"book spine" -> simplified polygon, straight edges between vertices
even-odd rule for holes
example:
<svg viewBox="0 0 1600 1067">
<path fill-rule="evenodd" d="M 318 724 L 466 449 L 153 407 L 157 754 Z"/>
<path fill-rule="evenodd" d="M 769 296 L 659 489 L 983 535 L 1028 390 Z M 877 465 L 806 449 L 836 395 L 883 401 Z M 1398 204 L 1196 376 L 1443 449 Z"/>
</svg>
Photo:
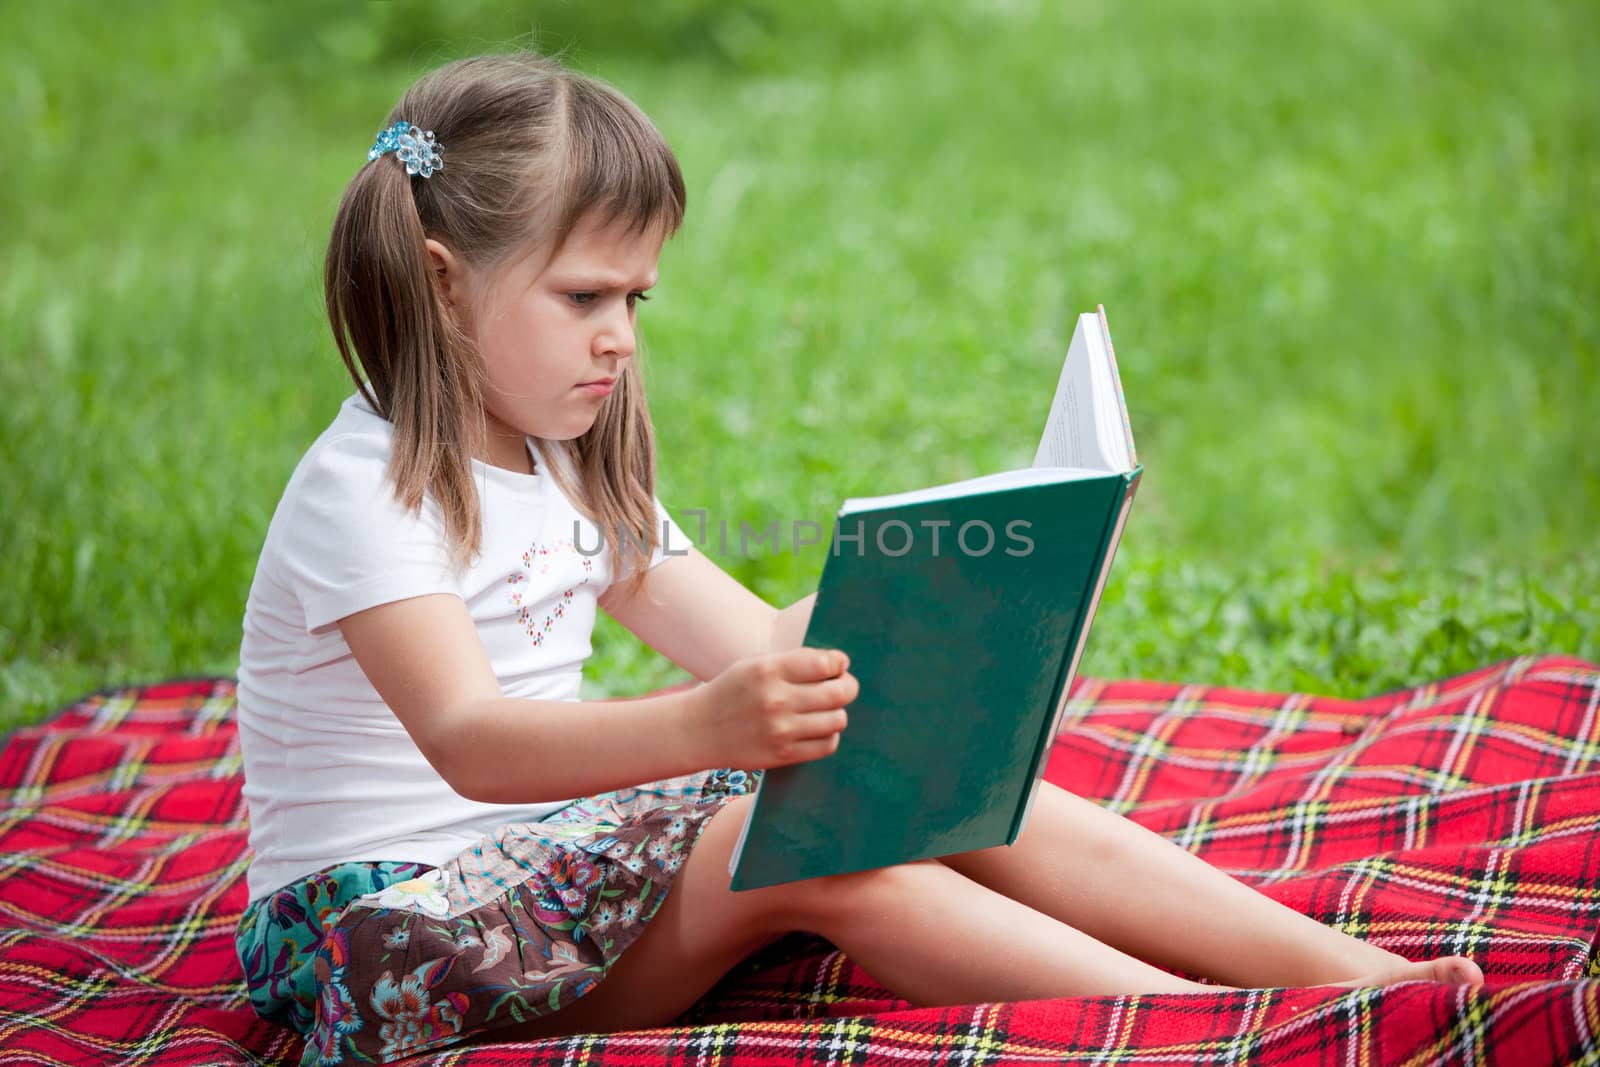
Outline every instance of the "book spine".
<svg viewBox="0 0 1600 1067">
<path fill-rule="evenodd" d="M 1109 534 L 1104 539 L 1096 571 L 1095 586 L 1083 617 L 1077 628 L 1071 649 L 1064 659 L 1065 669 L 1055 688 L 1055 707 L 1037 744 L 1030 774 L 1030 783 L 1025 797 L 1020 804 L 1007 839 L 1007 845 L 1015 842 L 1025 825 L 1033 807 L 1055 738 L 1059 731 L 1079 662 L 1125 526 L 1143 469 L 1135 468 L 1126 478 L 1124 494 L 1112 518 L 1108 515 Z"/>
</svg>

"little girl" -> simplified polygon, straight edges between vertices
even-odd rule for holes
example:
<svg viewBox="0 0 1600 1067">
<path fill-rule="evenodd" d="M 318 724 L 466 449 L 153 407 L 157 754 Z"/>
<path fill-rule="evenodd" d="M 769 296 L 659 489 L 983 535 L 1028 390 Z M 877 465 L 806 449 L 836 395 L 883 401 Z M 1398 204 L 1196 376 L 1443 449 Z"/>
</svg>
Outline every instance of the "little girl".
<svg viewBox="0 0 1600 1067">
<path fill-rule="evenodd" d="M 648 118 L 613 89 L 532 54 L 500 54 L 451 62 L 407 90 L 340 202 L 326 259 L 326 303 L 336 341 L 357 388 L 294 470 L 267 533 L 244 616 L 237 705 L 254 856 L 237 943 L 255 1010 L 306 1034 L 305 1064 L 392 1059 L 469 1040 L 501 1040 L 667 1025 L 746 955 L 791 930 L 826 936 L 895 994 L 919 1005 L 1262 986 L 1375 985 L 1410 979 L 1479 984 L 1483 973 L 1462 956 L 1415 963 L 1347 936 L 1274 902 L 1136 823 L 1047 784 L 1015 845 L 733 894 L 727 863 L 761 769 L 825 757 L 836 749 L 857 689 L 845 651 L 800 647 L 813 598 L 775 611 L 697 552 L 655 497 L 653 434 L 636 353 L 638 305 L 656 282 L 659 250 L 683 219 L 686 190 L 675 157 Z M 597 605 L 704 685 L 632 700 L 578 701 Z"/>
</svg>

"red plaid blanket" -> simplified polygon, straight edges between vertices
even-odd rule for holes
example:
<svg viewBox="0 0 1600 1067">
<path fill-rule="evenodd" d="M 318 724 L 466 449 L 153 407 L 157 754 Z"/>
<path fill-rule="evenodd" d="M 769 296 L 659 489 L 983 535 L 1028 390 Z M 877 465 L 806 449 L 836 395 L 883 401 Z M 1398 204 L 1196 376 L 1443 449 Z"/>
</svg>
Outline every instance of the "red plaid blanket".
<svg viewBox="0 0 1600 1067">
<path fill-rule="evenodd" d="M 672 1028 L 436 1055 L 439 1064 L 732 1065 L 1076 1062 L 1302 1064 L 1595 1063 L 1600 1011 L 1596 935 L 1600 906 L 1600 666 L 1553 656 L 1509 662 L 1421 688 L 1356 701 L 1152 683 L 1080 681 L 1048 768 L 1049 779 L 1154 828 L 1289 905 L 1408 956 L 1471 955 L 1488 976 L 1478 993 L 1422 982 L 1365 990 L 1287 989 L 1195 995 L 1120 996 L 918 1009 L 894 999 L 824 940 L 795 934 L 744 963 Z M 245 1001 L 231 934 L 244 902 L 246 847 L 230 679 L 208 679 L 97 693 L 9 739 L 0 758 L 0 1051 L 6 1064 L 293 1063 L 300 1040 L 255 1018 Z"/>
</svg>

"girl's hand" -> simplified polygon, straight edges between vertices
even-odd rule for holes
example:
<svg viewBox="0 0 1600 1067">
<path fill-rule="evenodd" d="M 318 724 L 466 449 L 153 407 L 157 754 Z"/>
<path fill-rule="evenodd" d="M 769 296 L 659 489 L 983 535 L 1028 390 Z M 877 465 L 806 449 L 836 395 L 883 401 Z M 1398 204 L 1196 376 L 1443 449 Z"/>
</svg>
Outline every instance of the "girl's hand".
<svg viewBox="0 0 1600 1067">
<path fill-rule="evenodd" d="M 694 691 L 689 716 L 695 750 L 706 755 L 706 765 L 760 769 L 818 759 L 835 751 L 848 718 L 844 709 L 859 693 L 859 683 L 848 671 L 848 657 L 841 651 L 802 647 L 781 652 L 760 654 L 736 661 L 707 684 Z"/>
</svg>

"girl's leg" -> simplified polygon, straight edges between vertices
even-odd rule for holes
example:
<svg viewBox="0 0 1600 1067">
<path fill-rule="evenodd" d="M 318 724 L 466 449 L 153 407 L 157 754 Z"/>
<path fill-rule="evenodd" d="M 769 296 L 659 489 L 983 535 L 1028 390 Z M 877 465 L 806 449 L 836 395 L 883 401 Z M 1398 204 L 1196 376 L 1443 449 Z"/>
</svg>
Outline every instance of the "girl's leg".
<svg viewBox="0 0 1600 1067">
<path fill-rule="evenodd" d="M 1237 987 L 1300 986 L 1326 984 L 1379 984 L 1410 978 L 1481 983 L 1482 971 L 1463 957 L 1445 957 L 1434 964 L 1411 964 L 1405 958 L 1342 933 L 1269 898 L 1152 831 L 1093 802 L 1043 782 L 1027 827 L 1015 844 L 946 857 L 941 861 L 974 881 L 1050 915 L 1132 955 L 1188 974 L 1203 975 Z"/>
<path fill-rule="evenodd" d="M 688 1008 L 744 957 L 784 933 L 802 929 L 826 936 L 896 995 L 922 1006 L 1095 994 L 1145 992 L 1214 992 L 1217 988 L 1179 978 L 1122 953 L 1042 913 L 999 894 L 934 861 L 735 893 L 728 889 L 727 863 L 751 798 L 733 799 L 708 822 L 656 916 L 599 985 L 582 999 L 552 1016 L 483 1035 L 487 1042 L 660 1026 Z"/>
</svg>

